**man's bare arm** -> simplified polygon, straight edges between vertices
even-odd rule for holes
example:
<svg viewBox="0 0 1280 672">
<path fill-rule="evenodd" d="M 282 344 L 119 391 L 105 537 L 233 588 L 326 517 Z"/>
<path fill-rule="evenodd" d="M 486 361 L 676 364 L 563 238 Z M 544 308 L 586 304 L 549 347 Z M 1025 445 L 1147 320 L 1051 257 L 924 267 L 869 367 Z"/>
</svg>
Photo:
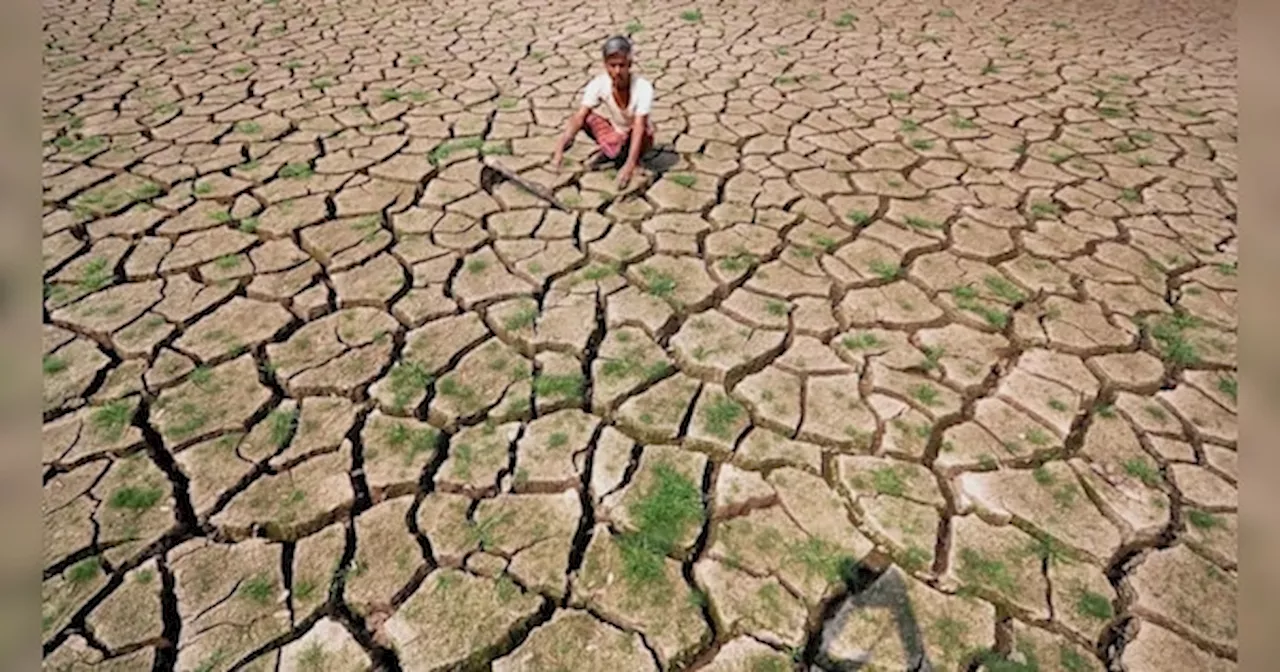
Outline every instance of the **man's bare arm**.
<svg viewBox="0 0 1280 672">
<path fill-rule="evenodd" d="M 582 128 L 588 115 L 591 111 L 591 107 L 581 106 L 568 120 L 564 131 L 562 135 L 558 140 L 553 154 L 557 156 L 561 155 L 568 145 L 570 145 L 573 139 Z"/>
<path fill-rule="evenodd" d="M 628 155 L 624 164 L 618 175 L 618 188 L 625 188 L 629 183 L 638 164 L 641 153 L 644 136 L 647 126 L 647 115 L 636 115 L 631 128 Z"/>
<path fill-rule="evenodd" d="M 644 135 L 647 128 L 647 115 L 635 115 L 630 132 L 629 152 L 624 165 L 634 170 L 637 165 L 641 154 Z"/>
</svg>

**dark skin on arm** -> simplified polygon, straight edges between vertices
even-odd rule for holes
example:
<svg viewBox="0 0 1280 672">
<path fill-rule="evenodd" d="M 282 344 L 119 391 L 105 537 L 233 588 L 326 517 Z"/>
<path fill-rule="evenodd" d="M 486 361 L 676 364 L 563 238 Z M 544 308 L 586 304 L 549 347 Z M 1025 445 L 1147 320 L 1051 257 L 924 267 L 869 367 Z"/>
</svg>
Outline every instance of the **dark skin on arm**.
<svg viewBox="0 0 1280 672">
<path fill-rule="evenodd" d="M 612 94 L 620 109 L 626 109 L 630 102 L 630 75 L 631 59 L 630 54 L 613 54 L 605 60 L 605 66 L 613 84 Z M 629 184 L 640 159 L 642 142 L 647 126 L 647 115 L 636 114 L 631 125 L 626 161 L 618 174 L 617 182 L 620 189 L 624 188 Z M 564 149 L 572 144 L 573 139 L 583 127 L 591 108 L 583 106 L 568 120 L 564 133 L 558 140 L 551 160 L 553 168 L 558 172 L 562 163 Z"/>
</svg>

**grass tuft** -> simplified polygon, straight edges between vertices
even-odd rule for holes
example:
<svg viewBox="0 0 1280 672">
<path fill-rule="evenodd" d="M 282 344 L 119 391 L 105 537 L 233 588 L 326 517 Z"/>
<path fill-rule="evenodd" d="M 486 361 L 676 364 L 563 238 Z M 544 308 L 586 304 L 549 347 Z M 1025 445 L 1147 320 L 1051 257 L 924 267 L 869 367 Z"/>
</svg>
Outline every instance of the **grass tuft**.
<svg viewBox="0 0 1280 672">
<path fill-rule="evenodd" d="M 665 582 L 664 560 L 676 547 L 679 541 L 694 527 L 703 522 L 704 512 L 701 492 L 698 485 L 666 463 L 657 463 L 654 468 L 654 479 L 643 496 L 629 507 L 629 514 L 637 529 L 622 536 L 620 540 L 623 564 L 623 579 L 634 589 Z"/>
</svg>

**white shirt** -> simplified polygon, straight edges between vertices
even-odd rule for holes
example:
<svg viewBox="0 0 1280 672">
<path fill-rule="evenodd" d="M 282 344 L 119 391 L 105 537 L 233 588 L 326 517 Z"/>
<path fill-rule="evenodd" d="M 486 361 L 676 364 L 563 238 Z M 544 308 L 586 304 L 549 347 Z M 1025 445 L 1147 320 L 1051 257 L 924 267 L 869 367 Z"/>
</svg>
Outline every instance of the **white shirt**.
<svg viewBox="0 0 1280 672">
<path fill-rule="evenodd" d="M 583 106 L 591 108 L 597 113 L 609 120 L 620 133 L 629 133 L 635 115 L 650 115 L 654 97 L 654 87 L 647 79 L 635 75 L 631 76 L 629 103 L 625 110 L 619 107 L 614 97 L 612 80 L 608 74 L 602 74 L 591 80 L 585 88 L 582 101 Z"/>
</svg>

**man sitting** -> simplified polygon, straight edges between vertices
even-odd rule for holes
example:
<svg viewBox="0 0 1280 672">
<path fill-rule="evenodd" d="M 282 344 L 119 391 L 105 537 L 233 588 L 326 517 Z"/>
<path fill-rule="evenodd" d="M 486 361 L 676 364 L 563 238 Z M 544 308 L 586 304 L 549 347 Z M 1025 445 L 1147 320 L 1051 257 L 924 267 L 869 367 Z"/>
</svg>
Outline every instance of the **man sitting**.
<svg viewBox="0 0 1280 672">
<path fill-rule="evenodd" d="M 604 43 L 602 51 L 606 73 L 593 78 L 585 87 L 580 108 L 568 121 L 563 135 L 559 138 L 552 156 L 552 165 L 557 170 L 561 167 L 564 149 L 571 145 L 578 131 L 583 130 L 598 144 L 598 151 L 610 160 L 625 156 L 625 160 L 617 175 L 618 188 L 623 190 L 629 183 L 642 155 L 652 147 L 654 127 L 649 119 L 654 97 L 654 86 L 645 78 L 631 75 L 632 45 L 627 37 L 613 36 Z"/>
</svg>

